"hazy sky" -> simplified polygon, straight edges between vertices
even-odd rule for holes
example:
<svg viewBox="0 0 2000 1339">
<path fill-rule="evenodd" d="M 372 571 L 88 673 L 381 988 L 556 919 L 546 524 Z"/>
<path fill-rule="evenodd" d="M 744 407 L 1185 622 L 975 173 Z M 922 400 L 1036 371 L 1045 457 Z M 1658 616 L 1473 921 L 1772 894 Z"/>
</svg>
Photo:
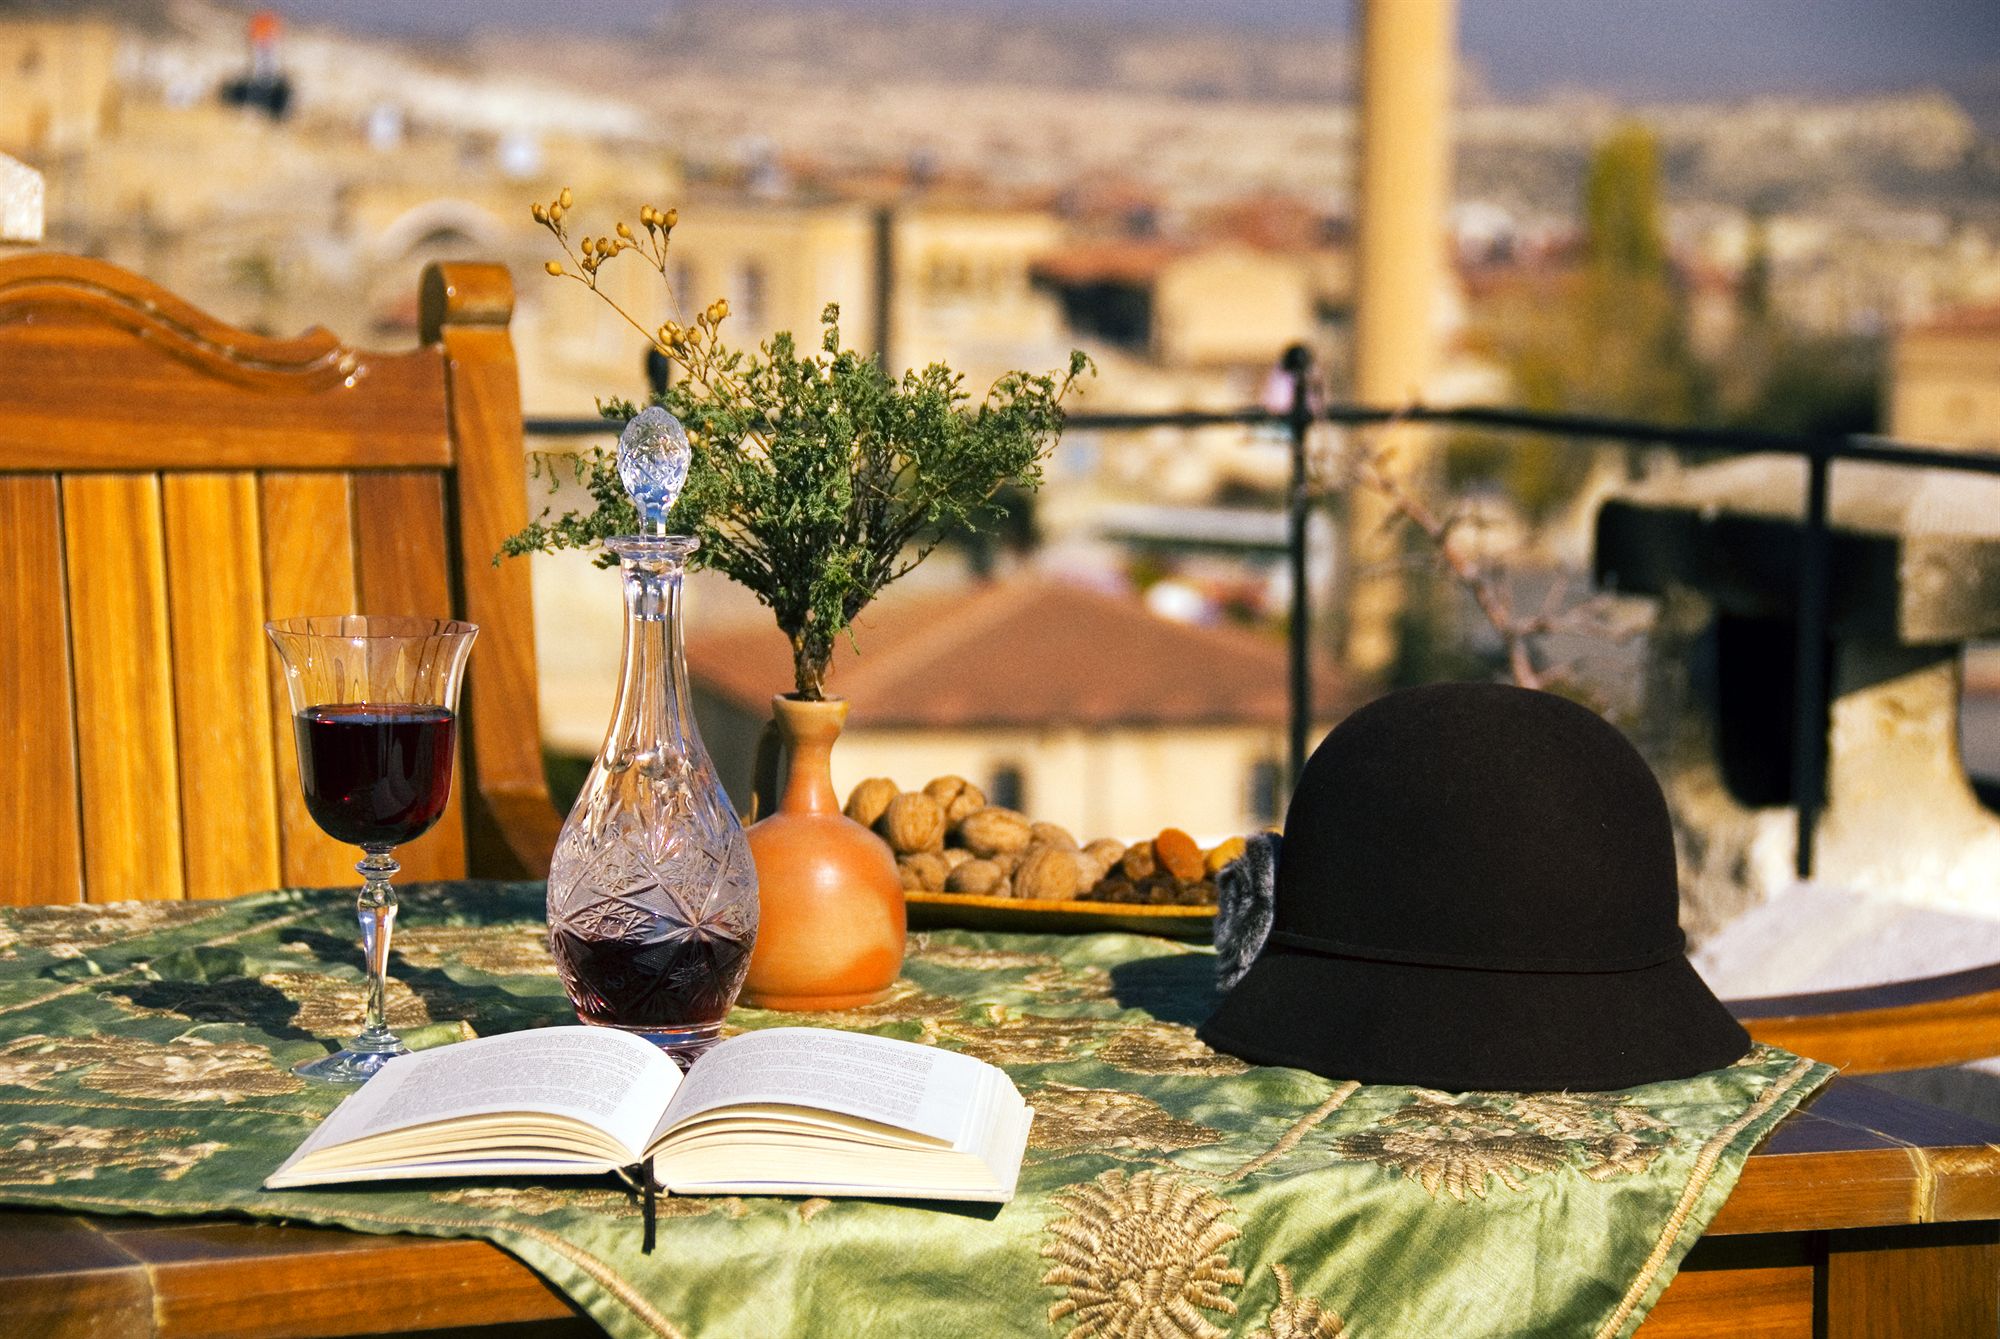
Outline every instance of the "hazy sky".
<svg viewBox="0 0 2000 1339">
<path fill-rule="evenodd" d="M 1857 91 L 1935 83 L 1979 100 L 2000 99 L 2000 0 L 1460 0 L 1461 45 L 1498 93 L 1529 93 L 1557 86 L 1593 87 L 1636 98 L 1695 98 L 1756 92 Z M 668 7 L 664 0 L 384 0 L 278 0 L 271 6 L 310 21 L 450 37 L 484 26 L 640 29 L 653 24 Z M 831 0 L 830 6 L 878 11 L 963 9 L 1017 15 L 1025 22 L 1056 15 L 1128 22 L 1282 29 L 1345 30 L 1351 20 L 1351 0 Z M 734 5 L 796 5 L 800 0 L 730 0 Z"/>
</svg>

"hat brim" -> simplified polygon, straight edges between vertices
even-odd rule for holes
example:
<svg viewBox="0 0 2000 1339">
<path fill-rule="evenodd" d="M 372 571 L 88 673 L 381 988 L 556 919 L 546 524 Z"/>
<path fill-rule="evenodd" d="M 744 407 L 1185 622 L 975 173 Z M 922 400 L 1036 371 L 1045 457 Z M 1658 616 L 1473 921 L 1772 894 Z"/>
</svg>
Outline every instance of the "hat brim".
<svg viewBox="0 0 2000 1339">
<path fill-rule="evenodd" d="M 1748 1053 L 1751 1039 L 1682 956 L 1640 970 L 1611 973 L 1529 973 L 1434 967 L 1316 954 L 1269 945 L 1197 1034 L 1210 1046 L 1256 1063 L 1303 1068 L 1332 1078 L 1460 1091 L 1604 1091 L 1687 1077 L 1730 1065 Z"/>
</svg>

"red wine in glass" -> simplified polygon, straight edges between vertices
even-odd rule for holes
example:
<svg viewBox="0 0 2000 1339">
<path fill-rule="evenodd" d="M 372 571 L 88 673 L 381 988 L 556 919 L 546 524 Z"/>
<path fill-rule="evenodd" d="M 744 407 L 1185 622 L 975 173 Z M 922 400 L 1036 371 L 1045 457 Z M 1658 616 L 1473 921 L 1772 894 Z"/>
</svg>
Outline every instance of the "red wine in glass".
<svg viewBox="0 0 2000 1339">
<path fill-rule="evenodd" d="M 338 841 L 364 847 L 401 846 L 426 832 L 443 814 L 450 786 L 455 729 L 454 712 L 441 706 L 397 704 L 336 704 L 311 706 L 295 714 L 294 724 L 305 802 L 315 822 Z"/>
</svg>

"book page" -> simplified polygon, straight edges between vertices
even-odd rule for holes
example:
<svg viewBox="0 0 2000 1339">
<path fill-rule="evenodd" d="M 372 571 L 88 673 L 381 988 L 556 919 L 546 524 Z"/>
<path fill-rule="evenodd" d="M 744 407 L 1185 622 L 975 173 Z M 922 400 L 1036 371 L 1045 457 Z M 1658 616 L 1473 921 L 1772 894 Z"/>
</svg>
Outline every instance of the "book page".
<svg viewBox="0 0 2000 1339">
<path fill-rule="evenodd" d="M 569 1118 L 602 1130 L 637 1157 L 681 1080 L 674 1062 L 645 1040 L 613 1029 L 570 1026 L 525 1031 L 453 1044 L 395 1059 L 327 1118 L 294 1158 L 320 1148 L 436 1122 L 500 1112 L 536 1112 Z"/>
<path fill-rule="evenodd" d="M 823 1029 L 781 1028 L 742 1034 L 713 1046 L 686 1074 L 661 1126 L 662 1132 L 677 1122 L 726 1107 L 748 1104 L 776 1104 L 815 1108 L 870 1120 L 951 1143 L 961 1142 L 974 1120 L 988 1066 L 968 1056 L 910 1042 Z"/>
</svg>

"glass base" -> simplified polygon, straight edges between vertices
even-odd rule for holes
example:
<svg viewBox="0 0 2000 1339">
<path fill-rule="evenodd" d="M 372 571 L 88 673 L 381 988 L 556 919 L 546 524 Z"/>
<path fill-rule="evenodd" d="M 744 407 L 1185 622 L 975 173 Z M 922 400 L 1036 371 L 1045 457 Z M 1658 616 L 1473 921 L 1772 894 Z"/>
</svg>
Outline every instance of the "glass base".
<svg viewBox="0 0 2000 1339">
<path fill-rule="evenodd" d="M 293 1072 L 308 1079 L 324 1083 L 357 1085 L 367 1081 L 389 1061 L 409 1053 L 409 1049 L 398 1044 L 396 1049 L 359 1051 L 347 1049 L 294 1066 Z"/>
<path fill-rule="evenodd" d="M 580 1015 L 581 1021 L 630 1033 L 651 1043 L 667 1054 L 685 1072 L 695 1061 L 721 1038 L 720 1022 L 676 1028 L 658 1028 L 610 1023 Z"/>
</svg>

